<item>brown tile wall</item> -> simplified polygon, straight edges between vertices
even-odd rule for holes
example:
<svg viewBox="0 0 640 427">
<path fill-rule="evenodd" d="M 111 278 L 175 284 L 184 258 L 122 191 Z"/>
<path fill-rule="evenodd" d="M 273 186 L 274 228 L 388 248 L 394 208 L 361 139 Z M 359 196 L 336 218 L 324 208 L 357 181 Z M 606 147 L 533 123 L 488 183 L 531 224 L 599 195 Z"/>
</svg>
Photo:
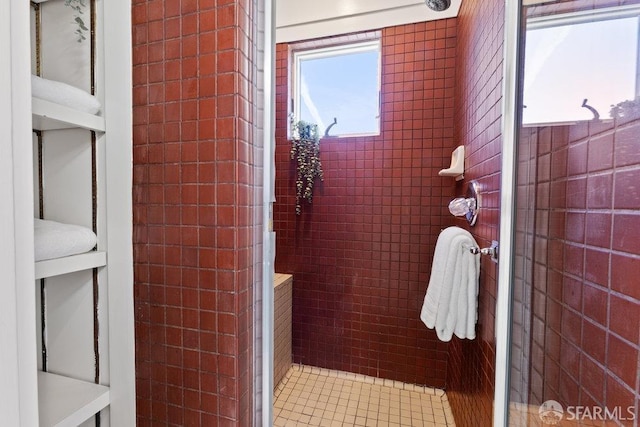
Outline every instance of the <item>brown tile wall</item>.
<svg viewBox="0 0 640 427">
<path fill-rule="evenodd" d="M 534 255 L 532 354 L 544 356 L 532 359 L 533 384 L 531 402 L 537 404 L 553 398 L 564 405 L 598 406 L 611 409 L 632 407 L 637 420 L 640 391 L 638 380 L 638 360 L 640 345 L 640 288 L 636 286 L 640 271 L 640 192 L 636 190 L 640 177 L 640 157 L 637 144 L 640 133 L 640 119 L 608 121 L 587 122 L 571 126 L 536 129 L 532 136 L 537 139 L 538 155 L 538 176 L 536 182 L 538 221 L 535 226 Z"/>
<path fill-rule="evenodd" d="M 458 19 L 458 46 L 456 60 L 457 74 L 454 145 L 464 144 L 466 148 L 466 167 L 465 180 L 456 187 L 456 194 L 465 194 L 468 180 L 478 180 L 482 189 L 482 210 L 476 226 L 470 229 L 478 243 L 484 248 L 498 238 L 500 193 L 502 80 L 504 2 L 497 0 L 463 2 Z M 447 381 L 447 394 L 458 426 L 491 426 L 494 388 L 495 354 L 494 328 L 496 299 L 497 265 L 484 255 L 481 262 L 477 338 L 473 341 L 453 339 L 451 343 Z"/>
<path fill-rule="evenodd" d="M 540 220 L 540 215 L 536 216 L 536 199 L 537 147 L 535 132 L 532 128 L 521 129 L 518 144 L 517 180 L 516 195 L 516 219 L 514 244 L 515 252 L 512 309 L 511 371 L 510 376 L 510 398 L 512 402 L 529 403 L 530 388 L 536 388 L 537 379 L 531 375 L 532 361 L 533 356 L 531 348 L 532 300 L 532 294 L 534 275 L 534 249 L 533 244 L 536 219 Z M 535 411 L 537 419 L 537 408 L 532 407 Z M 521 419 L 521 423 L 526 421 Z"/>
<path fill-rule="evenodd" d="M 630 239 L 631 223 L 638 223 L 638 198 L 634 189 L 640 176 L 639 161 L 634 145 L 640 134 L 640 124 L 637 119 L 608 120 L 609 112 L 601 112 L 606 121 L 563 126 L 522 129 L 519 144 L 520 157 L 519 174 L 522 185 L 518 187 L 519 210 L 518 228 L 520 232 L 516 239 L 516 264 L 522 274 L 515 290 L 522 290 L 516 298 L 515 338 L 520 342 L 514 348 L 514 360 L 520 364 L 512 368 L 512 398 L 517 402 L 528 402 L 533 408 L 550 398 L 565 405 L 607 408 L 627 416 L 628 407 L 638 419 L 639 386 L 637 381 L 640 320 L 640 295 L 633 284 L 638 273 L 640 247 L 621 243 Z M 536 16 L 631 4 L 639 1 L 606 0 L 597 2 L 566 1 L 527 8 L 528 16 Z M 527 333 L 523 333 L 518 319 L 526 327 Z M 624 425 L 630 425 L 628 420 L 618 420 Z M 518 299 L 529 303 L 518 306 Z"/>
<path fill-rule="evenodd" d="M 294 214 L 293 170 L 286 138 L 287 46 L 277 46 L 277 198 L 274 223 L 278 236 L 277 271 L 294 273 L 294 350 L 296 362 L 440 387 L 446 386 L 458 425 L 490 425 L 492 417 L 496 267 L 486 257 L 482 260 L 478 339 L 443 344 L 419 322 L 418 315 L 429 274 L 435 241 L 441 228 L 456 222 L 445 210 L 450 197 L 464 193 L 467 180 L 477 179 L 483 187 L 485 209 L 472 233 L 483 247 L 498 237 L 503 1 L 464 2 L 458 19 L 383 29 L 382 136 L 323 140 L 321 149 L 326 181 L 318 186 L 313 205 L 304 206 L 302 217 Z M 233 425 L 250 420 L 252 384 L 251 339 L 254 250 L 255 184 L 254 105 L 252 76 L 254 51 L 240 47 L 255 46 L 251 5 L 231 2 L 195 1 L 170 2 L 134 0 L 134 217 L 137 397 L 139 425 Z M 535 189 L 548 207 L 548 234 L 536 237 L 536 248 L 548 247 L 548 259 L 535 258 L 534 274 L 545 278 L 534 290 L 534 354 L 546 354 L 531 376 L 541 393 L 532 398 L 555 398 L 566 404 L 638 405 L 639 299 L 634 280 L 640 272 L 636 231 L 640 206 L 635 189 L 640 163 L 633 146 L 640 124 L 630 121 L 617 126 L 582 126 L 535 131 L 540 165 L 554 172 Z M 436 175 L 447 162 L 452 148 L 460 144 L 467 146 L 467 179 L 458 185 Z M 604 158 L 603 147 L 615 147 L 615 155 Z"/>
<path fill-rule="evenodd" d="M 449 164 L 453 145 L 456 32 L 456 19 L 436 21 L 382 29 L 382 133 L 378 137 L 328 138 L 321 140 L 321 156 L 325 182 L 317 184 L 312 205 L 303 205 L 303 215 L 295 216 L 295 167 L 289 157 L 290 142 L 286 139 L 287 111 L 288 45 L 277 45 L 276 203 L 274 210 L 274 226 L 277 233 L 276 271 L 294 274 L 293 309 L 293 342 L 294 362 L 444 388 L 446 382 L 448 346 L 422 324 L 419 315 L 428 281 L 435 242 L 441 229 L 452 221 L 446 207 L 453 193 L 453 179 L 438 177 L 438 171 Z"/>
<path fill-rule="evenodd" d="M 257 262 L 255 234 L 256 203 L 262 190 L 255 186 L 261 165 L 254 162 L 260 149 L 255 142 L 255 63 L 255 3 L 241 2 L 133 0 L 134 84 L 134 223 L 137 419 L 139 426 L 158 425 L 249 425 L 253 411 L 252 325 L 254 266 Z"/>
</svg>

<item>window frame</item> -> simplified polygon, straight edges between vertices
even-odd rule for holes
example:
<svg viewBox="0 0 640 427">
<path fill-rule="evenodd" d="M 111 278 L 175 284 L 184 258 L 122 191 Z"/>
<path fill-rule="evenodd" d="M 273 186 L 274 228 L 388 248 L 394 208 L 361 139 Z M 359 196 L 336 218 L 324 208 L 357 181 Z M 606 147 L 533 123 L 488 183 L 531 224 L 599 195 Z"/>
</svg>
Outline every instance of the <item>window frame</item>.
<svg viewBox="0 0 640 427">
<path fill-rule="evenodd" d="M 370 52 L 374 51 L 378 53 L 377 72 L 377 113 L 376 117 L 377 121 L 377 130 L 372 132 L 352 133 L 346 134 L 328 135 L 332 138 L 350 138 L 368 136 L 379 136 L 382 131 L 381 115 L 382 61 L 382 48 L 381 37 L 377 36 L 375 38 L 371 38 L 364 41 L 347 41 L 343 43 L 322 45 L 316 43 L 312 46 L 295 48 L 295 45 L 291 51 L 290 60 L 291 71 L 290 76 L 290 94 L 289 117 L 294 117 L 298 119 L 300 116 L 300 95 L 301 91 L 300 66 L 301 61 L 305 60 L 326 58 L 365 52 Z M 322 139 L 326 129 L 319 129 Z M 290 126 L 288 126 L 288 135 L 290 138 Z"/>
</svg>

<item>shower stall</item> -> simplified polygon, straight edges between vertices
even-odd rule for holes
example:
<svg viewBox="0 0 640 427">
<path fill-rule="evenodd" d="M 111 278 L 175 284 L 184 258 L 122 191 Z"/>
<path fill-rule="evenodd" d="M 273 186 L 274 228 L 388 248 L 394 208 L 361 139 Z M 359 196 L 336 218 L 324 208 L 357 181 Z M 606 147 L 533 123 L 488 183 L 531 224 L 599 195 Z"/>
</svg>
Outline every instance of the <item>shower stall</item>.
<svg viewBox="0 0 640 427">
<path fill-rule="evenodd" d="M 501 260 L 498 284 L 495 425 L 557 425 L 560 421 L 584 425 L 638 425 L 640 322 L 640 186 L 640 112 L 638 52 L 640 5 L 635 1 L 561 2 L 525 1 L 523 5 L 507 4 L 506 15 L 504 139 L 502 188 L 501 249 L 512 256 Z"/>
</svg>

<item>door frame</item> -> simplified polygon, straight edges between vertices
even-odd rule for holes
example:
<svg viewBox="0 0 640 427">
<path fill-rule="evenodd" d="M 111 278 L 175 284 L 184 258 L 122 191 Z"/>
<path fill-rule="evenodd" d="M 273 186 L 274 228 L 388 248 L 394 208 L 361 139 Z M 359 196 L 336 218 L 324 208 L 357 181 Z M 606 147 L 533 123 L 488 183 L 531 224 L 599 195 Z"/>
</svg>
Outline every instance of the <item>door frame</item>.
<svg viewBox="0 0 640 427">
<path fill-rule="evenodd" d="M 495 331 L 496 347 L 494 404 L 493 427 L 508 427 L 509 401 L 509 382 L 511 362 L 511 328 L 513 285 L 512 280 L 514 269 L 515 203 L 517 150 L 519 90 L 518 92 L 520 73 L 519 66 L 521 27 L 521 19 L 522 1 L 505 0 L 505 11 L 503 59 L 502 152 L 500 215 L 500 262 L 498 268 L 498 274 Z"/>
<path fill-rule="evenodd" d="M 273 423 L 274 327 L 274 284 L 275 236 L 273 229 L 273 204 L 275 200 L 275 84 L 275 0 L 263 0 L 264 14 L 264 28 L 263 39 L 264 43 L 263 64 L 263 147 L 262 249 L 262 268 L 261 339 L 261 407 L 261 421 L 263 426 L 269 426 Z"/>
</svg>

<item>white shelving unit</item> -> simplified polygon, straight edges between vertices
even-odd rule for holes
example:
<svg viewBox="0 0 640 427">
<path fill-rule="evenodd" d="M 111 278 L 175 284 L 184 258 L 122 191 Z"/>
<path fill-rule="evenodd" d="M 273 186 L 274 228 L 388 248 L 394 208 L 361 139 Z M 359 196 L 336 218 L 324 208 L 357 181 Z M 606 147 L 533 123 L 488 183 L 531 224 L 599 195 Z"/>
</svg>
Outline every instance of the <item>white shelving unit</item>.
<svg viewBox="0 0 640 427">
<path fill-rule="evenodd" d="M 84 422 L 109 405 L 109 388 L 104 386 L 49 373 L 38 372 L 38 389 L 40 426 L 63 427 L 74 427 Z"/>
<path fill-rule="evenodd" d="M 38 371 L 39 422 L 42 427 L 79 426 L 110 405 L 109 387 L 88 381 L 92 361 L 90 352 L 93 347 L 91 336 L 91 313 L 87 306 L 92 301 L 79 301 L 85 308 L 81 313 L 73 309 L 66 300 L 71 294 L 81 292 L 87 297 L 92 291 L 93 269 L 98 268 L 101 273 L 98 286 L 104 286 L 109 278 L 102 270 L 107 264 L 107 245 L 100 243 L 104 237 L 98 231 L 99 243 L 103 250 L 89 252 L 35 262 L 35 279 L 46 279 L 47 289 L 46 316 L 41 321 L 49 325 L 49 318 L 53 318 L 50 334 L 54 337 L 63 336 L 64 344 L 57 344 L 53 338 L 47 338 L 47 347 L 58 348 L 50 363 L 65 372 L 66 376 Z M 77 171 L 77 179 L 84 182 L 93 178 L 86 168 L 91 161 L 89 130 L 100 132 L 100 139 L 105 137 L 106 123 L 103 117 L 90 114 L 32 96 L 32 121 L 34 130 L 42 131 L 43 141 L 44 163 L 53 162 L 53 167 L 41 179 L 46 183 L 50 178 L 54 181 L 45 192 L 45 210 L 50 201 L 63 197 L 65 203 L 60 207 L 51 209 L 59 216 L 65 216 L 64 210 L 84 206 L 83 212 L 91 203 L 91 194 L 84 191 L 66 192 L 64 183 L 75 180 L 74 170 L 78 165 L 74 162 L 67 166 L 66 157 L 81 157 L 85 165 Z M 48 150 L 47 144 L 57 144 L 69 145 Z M 85 222 L 91 218 L 91 212 L 84 212 Z M 73 292 L 66 292 L 59 288 L 74 287 Z M 75 374 L 73 368 L 75 364 L 82 368 Z M 67 349 L 71 344 L 81 350 Z M 70 148 L 75 150 L 71 155 L 65 152 Z M 60 171 L 56 168 L 61 166 L 69 170 Z M 62 138 L 58 131 L 73 131 L 64 133 Z M 68 325 L 64 313 L 69 312 Z M 101 362 L 109 360 L 100 356 Z M 72 378 L 76 375 L 84 379 Z M 85 132 L 76 132 L 82 128 Z"/>
<path fill-rule="evenodd" d="M 61 258 L 40 261 L 35 263 L 35 280 L 56 276 L 107 266 L 107 254 L 103 251 L 93 251 L 85 253 Z"/>
<path fill-rule="evenodd" d="M 44 131 L 49 130 L 55 130 L 81 128 L 100 132 L 104 132 L 106 128 L 104 118 L 102 117 L 75 110 L 49 101 L 32 97 L 32 115 L 33 129 Z"/>
<path fill-rule="evenodd" d="M 73 427 L 89 421 L 99 413 L 101 420 L 108 417 L 108 412 L 101 412 L 110 405 L 109 377 L 102 375 L 100 367 L 110 359 L 104 347 L 105 339 L 96 334 L 108 321 L 108 308 L 101 297 L 109 280 L 106 270 L 109 247 L 105 234 L 104 220 L 105 210 L 97 205 L 104 203 L 105 174 L 98 175 L 95 170 L 106 167 L 103 150 L 97 148 L 107 143 L 106 122 L 104 117 L 87 113 L 33 96 L 31 102 L 33 129 L 40 131 L 38 140 L 34 140 L 34 165 L 38 162 L 40 166 L 34 176 L 40 183 L 34 188 L 35 196 L 44 209 L 45 218 L 93 228 L 98 238 L 98 250 L 75 255 L 35 262 L 35 280 L 44 279 L 44 287 L 38 298 L 41 352 L 40 369 L 38 376 L 39 423 L 42 427 L 66 426 Z M 46 77 L 53 80 L 67 79 L 66 83 L 88 91 L 94 74 L 97 86 L 101 86 L 99 69 L 92 70 L 92 64 L 100 62 L 91 59 L 90 38 L 78 44 L 65 33 L 74 14 L 61 2 L 47 1 L 34 10 L 34 31 L 39 44 L 33 54 L 33 61 Z M 74 64 L 76 68 L 64 69 L 59 63 Z M 96 43 L 99 38 L 99 27 L 96 22 Z M 84 17 L 91 16 L 90 11 L 86 7 Z M 96 131 L 95 137 L 87 131 Z"/>
<path fill-rule="evenodd" d="M 103 106 L 100 115 L 92 115 L 31 96 L 30 76 L 34 71 L 27 53 L 35 47 L 33 10 L 28 0 L 0 1 L 0 56 L 6 60 L 0 62 L 0 238 L 0 344 L 0 424 L 9 426 L 92 426 L 95 415 L 99 413 L 101 426 L 135 426 L 135 401 L 132 220 L 132 170 L 131 33 L 121 28 L 131 28 L 131 0 L 96 0 L 96 28 L 95 59 L 97 96 Z M 91 228 L 92 174 L 96 177 L 98 250 L 62 258 L 34 262 L 34 206 L 41 195 L 33 180 L 39 179 L 38 157 L 34 153 L 32 130 L 41 131 L 44 187 L 45 218 Z M 73 15 L 62 0 L 36 1 L 42 9 L 47 34 L 41 38 L 44 77 L 88 89 L 88 79 L 83 57 L 89 49 L 89 42 L 78 44 L 73 35 Z M 45 373 L 39 345 L 40 294 L 46 299 L 47 330 L 45 337 L 48 359 Z M 97 311 L 93 311 L 92 282 L 98 275 Z M 95 383 L 94 345 L 98 342 L 99 384 Z M 46 278 L 46 294 L 38 291 L 40 278 Z M 91 149 L 92 137 L 88 131 L 96 132 L 95 150 Z M 97 339 L 93 325 L 94 315 L 99 320 Z M 95 157 L 95 163 L 85 161 Z"/>
<path fill-rule="evenodd" d="M 84 129 L 99 132 L 104 132 L 106 128 L 104 118 L 99 116 L 90 114 L 48 101 L 32 97 L 32 117 L 33 129 L 41 131 L 71 129 Z M 35 262 L 35 280 L 106 266 L 107 260 L 107 254 L 103 251 L 94 251 L 66 257 Z"/>
</svg>

